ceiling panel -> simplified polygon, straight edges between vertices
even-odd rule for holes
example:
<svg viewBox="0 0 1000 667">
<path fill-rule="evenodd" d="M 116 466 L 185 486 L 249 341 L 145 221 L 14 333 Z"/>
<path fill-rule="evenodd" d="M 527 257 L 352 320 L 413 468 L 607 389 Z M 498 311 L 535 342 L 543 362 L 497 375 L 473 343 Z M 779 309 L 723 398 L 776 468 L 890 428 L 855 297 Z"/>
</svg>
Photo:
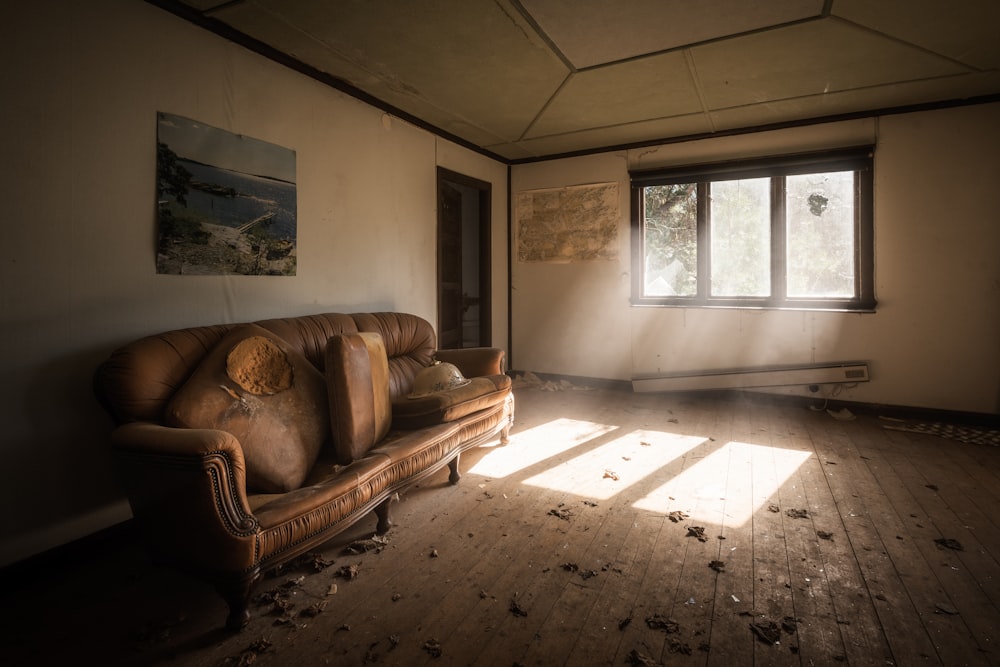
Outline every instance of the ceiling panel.
<svg viewBox="0 0 1000 667">
<path fill-rule="evenodd" d="M 835 20 L 825 20 L 693 47 L 692 55 L 706 103 L 711 109 L 718 109 L 889 84 L 895 82 L 962 74 L 969 70 L 943 57 L 893 40 L 887 40 L 851 24 Z"/>
<path fill-rule="evenodd" d="M 997 68 L 1000 63 L 1000 2 L 977 0 L 950 0 L 946 3 L 934 0 L 837 0 L 833 7 L 834 15 L 856 22 L 884 34 L 941 54 L 966 64 L 980 68 Z"/>
<path fill-rule="evenodd" d="M 958 88 L 971 96 L 990 94 L 1000 88 L 1000 74 L 994 72 L 986 74 L 976 73 L 953 78 L 916 81 L 780 100 L 713 111 L 709 113 L 713 131 L 726 131 L 784 123 L 791 119 L 821 118 L 854 113 L 858 108 L 900 107 L 921 104 L 929 100 L 954 99 Z"/>
<path fill-rule="evenodd" d="M 555 134 L 701 112 L 702 106 L 684 54 L 677 51 L 574 74 L 556 94 L 549 105 L 528 132 L 526 138 Z"/>
<path fill-rule="evenodd" d="M 631 0 L 619 3 L 593 0 L 145 0 L 254 49 L 243 34 L 332 77 L 319 78 L 348 93 L 364 92 L 365 100 L 503 161 L 519 161 L 733 131 L 941 103 L 952 104 L 976 97 L 1000 101 L 1000 0 L 769 0 L 765 3 L 733 0 Z"/>
<path fill-rule="evenodd" d="M 327 53 L 322 57 L 327 70 L 381 99 L 392 97 L 403 110 L 408 110 L 407 97 L 424 108 L 434 107 L 464 123 L 506 140 L 516 140 L 566 78 L 569 70 L 517 12 L 501 3 L 467 2 L 463 0 L 442 0 L 432 3 L 403 3 L 390 0 L 342 0 L 332 3 L 309 0 L 259 0 L 232 5 L 215 15 L 240 30 L 284 51 L 292 49 L 287 40 L 320 43 Z"/>
<path fill-rule="evenodd" d="M 744 0 L 700 0 L 696 3 L 686 0 L 630 0 L 626 2 L 609 2 L 605 0 L 521 0 L 521 4 L 565 56 L 578 69 L 677 48 L 696 43 L 791 22 L 820 16 L 824 0 L 771 0 L 767 2 L 749 3 Z"/>
</svg>

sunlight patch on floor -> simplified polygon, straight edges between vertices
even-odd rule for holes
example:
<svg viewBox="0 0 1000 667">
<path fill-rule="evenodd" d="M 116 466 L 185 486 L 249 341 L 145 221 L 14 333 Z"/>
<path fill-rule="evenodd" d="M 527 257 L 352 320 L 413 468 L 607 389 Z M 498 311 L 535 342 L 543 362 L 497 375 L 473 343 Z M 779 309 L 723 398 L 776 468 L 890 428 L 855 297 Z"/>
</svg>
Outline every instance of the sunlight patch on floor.
<svg viewBox="0 0 1000 667">
<path fill-rule="evenodd" d="M 636 430 L 523 481 L 528 485 L 569 492 L 585 497 L 605 500 L 621 492 L 651 475 L 705 441 L 704 437 L 679 435 L 674 433 L 642 430 Z"/>
<path fill-rule="evenodd" d="M 634 504 L 635 508 L 661 513 L 677 510 L 685 511 L 693 521 L 738 527 L 746 523 L 811 455 L 810 451 L 794 450 L 737 442 L 729 442 L 671 479 Z M 767 482 L 754 488 L 751 461 L 756 465 L 768 465 Z M 773 464 L 773 476 L 770 468 Z"/>
<path fill-rule="evenodd" d="M 617 429 L 617 426 L 596 423 L 588 421 L 560 418 L 521 432 L 511 436 L 510 442 L 505 446 L 495 448 L 479 460 L 468 472 L 492 478 L 503 478 L 567 451 Z"/>
</svg>

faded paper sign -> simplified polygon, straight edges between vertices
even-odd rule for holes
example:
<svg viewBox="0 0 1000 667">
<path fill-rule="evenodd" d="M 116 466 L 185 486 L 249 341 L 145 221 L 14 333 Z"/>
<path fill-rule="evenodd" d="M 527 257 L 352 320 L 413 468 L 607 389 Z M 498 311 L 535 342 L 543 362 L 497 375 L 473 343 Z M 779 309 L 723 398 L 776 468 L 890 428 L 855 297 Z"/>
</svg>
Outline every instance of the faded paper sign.
<svg viewBox="0 0 1000 667">
<path fill-rule="evenodd" d="M 613 182 L 518 192 L 516 198 L 515 223 L 518 262 L 554 262 L 609 261 L 618 259 L 619 183 Z"/>
</svg>

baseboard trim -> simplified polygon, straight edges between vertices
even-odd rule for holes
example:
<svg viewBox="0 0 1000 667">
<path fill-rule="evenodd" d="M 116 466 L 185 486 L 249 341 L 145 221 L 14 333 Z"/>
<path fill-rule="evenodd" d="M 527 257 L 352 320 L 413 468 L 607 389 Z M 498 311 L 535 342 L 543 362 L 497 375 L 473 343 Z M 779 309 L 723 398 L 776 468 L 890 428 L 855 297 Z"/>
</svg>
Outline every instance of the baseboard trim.
<svg viewBox="0 0 1000 667">
<path fill-rule="evenodd" d="M 854 413 L 903 419 L 911 419 L 980 426 L 1000 427 L 1000 414 L 983 413 L 841 400 L 736 388 L 669 392 L 669 396 L 712 396 L 735 397 L 763 403 L 797 405 L 810 408 L 848 409 Z M 514 378 L 529 372 L 543 380 L 558 383 L 565 380 L 575 386 L 624 391 L 634 394 L 631 380 L 618 380 L 531 371 L 512 370 L 507 373 Z"/>
</svg>

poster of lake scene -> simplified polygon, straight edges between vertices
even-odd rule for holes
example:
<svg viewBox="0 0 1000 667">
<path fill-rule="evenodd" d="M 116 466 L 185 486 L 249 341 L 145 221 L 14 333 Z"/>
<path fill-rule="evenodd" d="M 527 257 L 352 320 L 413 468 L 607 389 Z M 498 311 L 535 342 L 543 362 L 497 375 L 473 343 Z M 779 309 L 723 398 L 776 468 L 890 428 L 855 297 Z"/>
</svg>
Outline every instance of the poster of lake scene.
<svg viewBox="0 0 1000 667">
<path fill-rule="evenodd" d="M 157 200 L 158 224 L 156 273 L 198 275 L 227 274 L 292 276 L 296 274 L 296 187 L 295 152 L 288 148 L 236 134 L 179 116 L 159 112 L 157 134 Z"/>
</svg>

